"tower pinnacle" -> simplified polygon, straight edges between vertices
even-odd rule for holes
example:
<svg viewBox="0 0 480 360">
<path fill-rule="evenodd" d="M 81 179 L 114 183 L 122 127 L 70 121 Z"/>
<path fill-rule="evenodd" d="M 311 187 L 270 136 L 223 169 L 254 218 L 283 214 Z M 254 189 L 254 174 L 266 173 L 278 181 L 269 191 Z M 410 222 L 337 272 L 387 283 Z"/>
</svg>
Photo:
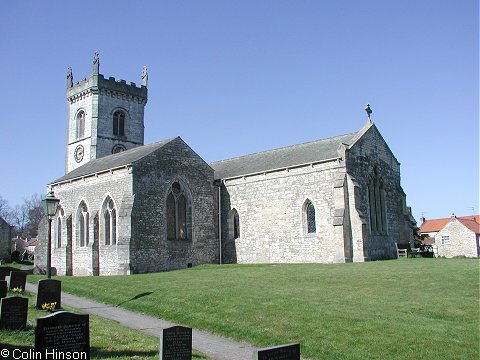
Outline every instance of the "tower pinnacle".
<svg viewBox="0 0 480 360">
<path fill-rule="evenodd" d="M 99 56 L 97 50 L 94 54 L 93 65 L 93 75 L 98 75 L 99 73 Z"/>
<path fill-rule="evenodd" d="M 148 67 L 144 66 L 143 67 L 141 78 L 141 85 L 146 87 L 148 82 L 148 75 L 147 68 Z"/>
</svg>

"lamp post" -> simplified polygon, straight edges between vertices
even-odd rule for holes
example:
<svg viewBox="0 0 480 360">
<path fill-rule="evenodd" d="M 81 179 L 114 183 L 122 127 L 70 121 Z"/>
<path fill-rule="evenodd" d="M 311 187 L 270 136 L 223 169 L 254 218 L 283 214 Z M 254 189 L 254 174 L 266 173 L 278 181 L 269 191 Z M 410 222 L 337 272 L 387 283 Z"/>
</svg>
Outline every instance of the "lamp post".
<svg viewBox="0 0 480 360">
<path fill-rule="evenodd" d="M 53 216 L 56 214 L 58 205 L 60 200 L 54 196 L 54 192 L 50 191 L 44 199 L 42 200 L 48 221 L 48 235 L 47 258 L 47 265 L 46 263 L 47 278 L 51 280 L 51 225 Z"/>
</svg>

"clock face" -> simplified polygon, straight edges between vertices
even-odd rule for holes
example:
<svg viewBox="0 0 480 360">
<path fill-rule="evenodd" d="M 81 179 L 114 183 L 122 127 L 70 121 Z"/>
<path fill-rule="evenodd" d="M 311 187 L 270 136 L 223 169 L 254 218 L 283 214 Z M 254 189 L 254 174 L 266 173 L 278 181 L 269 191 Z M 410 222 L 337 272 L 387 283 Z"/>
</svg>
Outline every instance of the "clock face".
<svg viewBox="0 0 480 360">
<path fill-rule="evenodd" d="M 84 154 L 84 149 L 82 145 L 78 145 L 75 150 L 74 156 L 77 163 L 79 163 L 83 160 Z"/>
</svg>

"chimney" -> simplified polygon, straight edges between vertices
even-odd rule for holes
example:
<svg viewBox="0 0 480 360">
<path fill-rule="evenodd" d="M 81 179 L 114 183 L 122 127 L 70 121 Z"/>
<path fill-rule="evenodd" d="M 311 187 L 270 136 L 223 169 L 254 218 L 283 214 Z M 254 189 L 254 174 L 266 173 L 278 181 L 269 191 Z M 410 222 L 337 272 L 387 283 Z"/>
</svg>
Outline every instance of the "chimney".
<svg viewBox="0 0 480 360">
<path fill-rule="evenodd" d="M 420 220 L 422 225 L 423 224 L 424 224 L 426 220 L 424 216 L 421 216 Z"/>
</svg>

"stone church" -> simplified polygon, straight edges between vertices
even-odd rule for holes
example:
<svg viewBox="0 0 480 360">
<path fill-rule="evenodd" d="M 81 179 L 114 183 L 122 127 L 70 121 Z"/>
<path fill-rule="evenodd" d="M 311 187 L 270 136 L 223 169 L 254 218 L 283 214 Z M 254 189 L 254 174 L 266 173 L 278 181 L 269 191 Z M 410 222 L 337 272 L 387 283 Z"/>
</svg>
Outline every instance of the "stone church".
<svg viewBox="0 0 480 360">
<path fill-rule="evenodd" d="M 188 267 L 206 263 L 335 263 L 397 258 L 396 244 L 408 245 L 412 240 L 412 219 L 400 181 L 400 165 L 371 119 L 358 131 L 334 137 L 253 154 L 208 164 L 178 136 L 144 146 L 144 108 L 147 103 L 147 71 L 144 67 L 140 86 L 100 74 L 98 54 L 94 56 L 92 76 L 74 84 L 71 68 L 67 73 L 68 126 L 64 175 L 47 185 L 60 201 L 58 212 L 52 222 L 52 264 L 58 275 L 106 275 L 154 272 Z M 36 266 L 45 267 L 47 243 L 47 221 L 39 230 L 40 244 L 35 251 Z"/>
</svg>

